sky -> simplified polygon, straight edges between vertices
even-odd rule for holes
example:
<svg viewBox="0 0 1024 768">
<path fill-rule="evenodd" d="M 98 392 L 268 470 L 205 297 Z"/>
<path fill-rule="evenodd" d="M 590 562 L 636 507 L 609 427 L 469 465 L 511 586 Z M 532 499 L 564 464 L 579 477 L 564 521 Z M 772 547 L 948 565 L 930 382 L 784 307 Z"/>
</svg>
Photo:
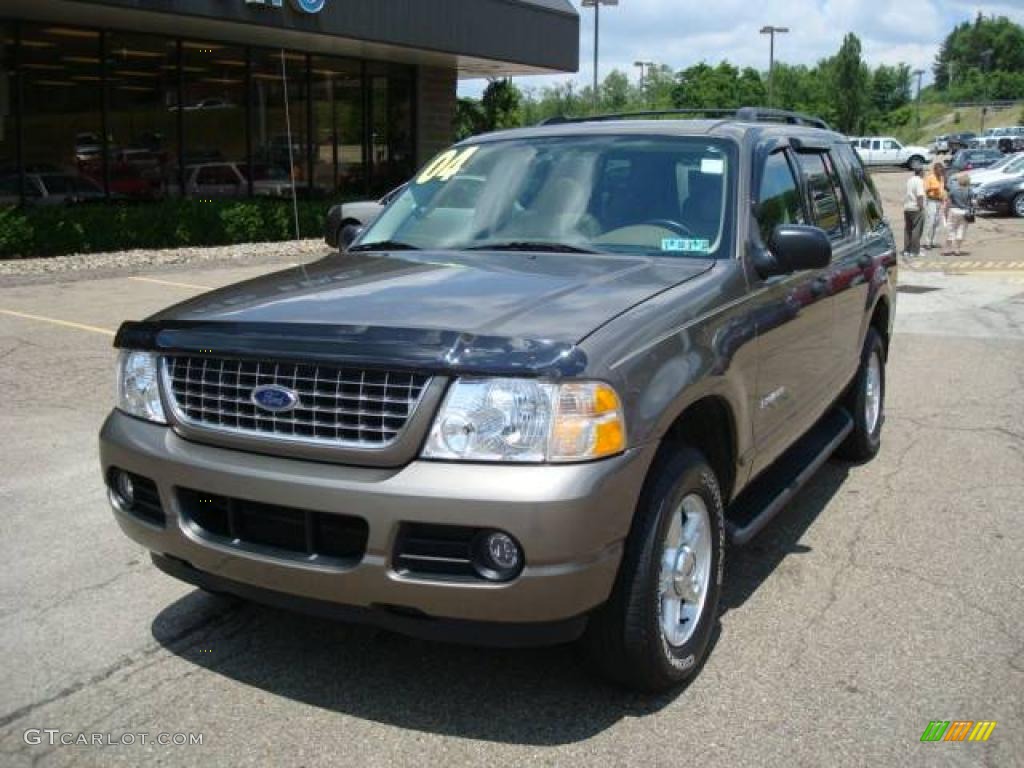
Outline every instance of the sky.
<svg viewBox="0 0 1024 768">
<path fill-rule="evenodd" d="M 776 36 L 776 61 L 808 65 L 837 51 L 845 34 L 851 31 L 860 37 L 866 59 L 870 65 L 904 63 L 926 70 L 925 85 L 930 81 L 930 66 L 941 42 L 957 22 L 973 19 L 979 11 L 986 15 L 1003 15 L 1024 25 L 1024 0 L 801 0 L 620 0 L 619 5 L 601 8 L 600 73 L 602 78 L 615 67 L 637 80 L 640 72 L 633 62 L 644 59 L 681 69 L 703 61 L 714 64 L 726 59 L 737 65 L 768 69 L 769 39 L 758 32 L 765 25 L 790 27 L 790 34 Z M 536 88 L 572 79 L 581 85 L 593 82 L 593 9 L 580 9 L 580 0 L 571 0 L 581 14 L 580 70 L 577 74 L 515 78 L 521 88 Z M 459 96 L 479 97 L 487 82 L 482 80 L 460 81 Z"/>
</svg>

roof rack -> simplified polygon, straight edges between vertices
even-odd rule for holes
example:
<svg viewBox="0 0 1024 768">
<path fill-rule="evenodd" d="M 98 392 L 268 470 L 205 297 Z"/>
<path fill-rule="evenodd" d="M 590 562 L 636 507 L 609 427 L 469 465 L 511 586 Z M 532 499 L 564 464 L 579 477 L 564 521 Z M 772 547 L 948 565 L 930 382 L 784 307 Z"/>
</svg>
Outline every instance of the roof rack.
<svg viewBox="0 0 1024 768">
<path fill-rule="evenodd" d="M 819 118 L 796 112 L 778 109 L 748 106 L 735 109 L 718 108 L 710 109 L 688 109 L 654 110 L 605 114 L 574 118 L 557 116 L 541 121 L 540 125 L 593 122 L 653 117 L 685 117 L 730 118 L 747 122 L 766 122 L 808 126 L 831 131 L 830 124 Z"/>
</svg>

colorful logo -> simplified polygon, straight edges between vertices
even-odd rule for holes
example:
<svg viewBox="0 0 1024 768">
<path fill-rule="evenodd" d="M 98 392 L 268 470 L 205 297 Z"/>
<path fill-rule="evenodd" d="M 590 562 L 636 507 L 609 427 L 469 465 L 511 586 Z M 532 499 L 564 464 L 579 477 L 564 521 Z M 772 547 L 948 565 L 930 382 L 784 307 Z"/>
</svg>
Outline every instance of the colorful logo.
<svg viewBox="0 0 1024 768">
<path fill-rule="evenodd" d="M 296 10 L 309 14 L 316 14 L 321 12 L 325 6 L 326 0 L 292 0 L 292 3 Z"/>
<path fill-rule="evenodd" d="M 981 742 L 988 741 L 996 725 L 996 721 L 930 721 L 919 741 L 926 742 L 949 741 L 976 741 Z"/>
</svg>

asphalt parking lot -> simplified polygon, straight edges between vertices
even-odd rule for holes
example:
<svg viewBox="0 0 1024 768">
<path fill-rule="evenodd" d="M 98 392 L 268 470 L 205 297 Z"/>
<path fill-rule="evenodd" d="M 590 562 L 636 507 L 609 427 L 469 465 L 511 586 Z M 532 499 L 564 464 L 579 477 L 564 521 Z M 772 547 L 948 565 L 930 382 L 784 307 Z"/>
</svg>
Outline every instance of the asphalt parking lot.
<svg viewBox="0 0 1024 768">
<path fill-rule="evenodd" d="M 271 264 L 168 268 L 147 272 L 0 281 L 0 573 L 0 747 L 3 765 L 441 765 L 696 764 L 704 766 L 1021 765 L 1024 754 L 1024 414 L 1024 220 L 985 220 L 969 235 L 970 255 L 956 261 L 931 258 L 904 269 L 890 364 L 887 420 L 882 453 L 866 466 L 830 462 L 766 532 L 727 558 L 725 608 L 712 656 L 698 678 L 682 692 L 654 698 L 624 693 L 593 678 L 573 647 L 523 651 L 499 651 L 432 644 L 211 597 L 156 572 L 140 549 L 120 534 L 108 509 L 98 469 L 96 434 L 112 399 L 112 332 L 120 324 L 212 288 L 269 271 Z M 202 746 L 56 746 L 28 743 L 29 728 L 91 733 L 202 733 Z M 921 733 L 935 720 L 996 720 L 988 743 L 920 743 Z M 897 219 L 902 173 L 878 175 L 891 217 Z"/>
</svg>

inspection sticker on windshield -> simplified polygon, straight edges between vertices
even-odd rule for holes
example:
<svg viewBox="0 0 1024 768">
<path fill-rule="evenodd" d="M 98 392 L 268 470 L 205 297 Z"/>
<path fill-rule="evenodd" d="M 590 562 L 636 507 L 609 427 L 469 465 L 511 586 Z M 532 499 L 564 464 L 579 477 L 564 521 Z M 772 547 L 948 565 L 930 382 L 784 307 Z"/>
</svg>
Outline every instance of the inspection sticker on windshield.
<svg viewBox="0 0 1024 768">
<path fill-rule="evenodd" d="M 700 170 L 702 174 L 711 175 L 722 175 L 724 172 L 724 160 L 720 158 L 702 158 Z"/>
<path fill-rule="evenodd" d="M 710 252 L 710 241 L 706 239 L 677 239 L 667 238 L 661 240 L 661 250 L 669 252 L 687 252 L 706 253 Z"/>
<path fill-rule="evenodd" d="M 449 150 L 441 154 L 430 163 L 416 179 L 417 184 L 425 184 L 435 180 L 447 181 L 460 172 L 468 160 L 478 151 L 479 147 L 472 146 L 461 150 Z"/>
</svg>

